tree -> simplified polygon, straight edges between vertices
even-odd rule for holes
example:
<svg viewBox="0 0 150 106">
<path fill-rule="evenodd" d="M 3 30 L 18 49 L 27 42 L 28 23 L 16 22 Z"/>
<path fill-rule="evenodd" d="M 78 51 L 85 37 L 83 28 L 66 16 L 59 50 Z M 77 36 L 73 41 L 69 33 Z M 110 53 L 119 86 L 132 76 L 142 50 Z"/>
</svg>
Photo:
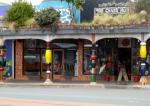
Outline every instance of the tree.
<svg viewBox="0 0 150 106">
<path fill-rule="evenodd" d="M 135 8 L 136 12 L 140 12 L 140 11 L 144 10 L 148 13 L 150 13 L 150 0 L 139 0 L 136 4 Z"/>
<path fill-rule="evenodd" d="M 84 0 L 62 0 L 60 1 L 65 1 L 70 5 L 76 6 L 74 7 L 77 9 L 84 9 L 82 7 L 84 2 L 82 1 Z"/>
<path fill-rule="evenodd" d="M 60 0 L 62 1 L 66 1 L 68 4 L 69 10 L 71 11 L 71 15 L 73 19 L 73 21 L 77 21 L 75 19 L 75 15 L 77 11 L 77 8 L 79 10 L 83 10 L 83 8 L 84 0 Z"/>
<path fill-rule="evenodd" d="M 6 18 L 6 21 L 9 22 L 14 22 L 16 27 L 24 26 L 26 24 L 24 22 L 33 17 L 34 15 L 33 16 L 34 11 L 33 6 L 25 1 L 21 0 L 20 0 L 17 2 L 12 3 L 12 5 L 10 9 L 8 11 L 7 9 L 7 14 L 8 14 Z"/>
</svg>

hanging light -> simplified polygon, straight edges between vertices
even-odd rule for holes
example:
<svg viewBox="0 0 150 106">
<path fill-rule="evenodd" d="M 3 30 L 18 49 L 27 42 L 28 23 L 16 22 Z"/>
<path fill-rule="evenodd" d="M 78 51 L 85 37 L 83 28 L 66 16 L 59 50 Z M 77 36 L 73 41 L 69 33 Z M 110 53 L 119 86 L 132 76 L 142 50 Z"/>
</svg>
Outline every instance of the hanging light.
<svg viewBox="0 0 150 106">
<path fill-rule="evenodd" d="M 140 57 L 142 58 L 146 58 L 147 51 L 146 50 L 146 43 L 145 42 L 141 42 L 140 45 Z"/>
<path fill-rule="evenodd" d="M 45 55 L 46 63 L 48 64 L 52 63 L 52 50 L 47 49 Z"/>
</svg>

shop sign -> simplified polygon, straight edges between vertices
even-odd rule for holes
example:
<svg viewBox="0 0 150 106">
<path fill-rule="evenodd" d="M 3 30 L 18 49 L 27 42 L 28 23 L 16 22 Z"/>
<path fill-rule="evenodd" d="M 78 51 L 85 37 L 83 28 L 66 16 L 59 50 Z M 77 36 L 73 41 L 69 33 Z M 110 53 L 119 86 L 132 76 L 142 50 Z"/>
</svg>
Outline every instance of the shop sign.
<svg viewBox="0 0 150 106">
<path fill-rule="evenodd" d="M 99 15 L 104 14 L 104 13 L 113 15 L 118 14 L 124 14 L 128 12 L 128 10 L 129 12 L 128 7 L 124 7 L 126 6 L 122 7 L 102 7 L 94 8 L 94 15 Z"/>
<path fill-rule="evenodd" d="M 121 48 L 131 48 L 131 39 L 129 38 L 119 38 L 118 41 L 118 47 Z"/>
</svg>

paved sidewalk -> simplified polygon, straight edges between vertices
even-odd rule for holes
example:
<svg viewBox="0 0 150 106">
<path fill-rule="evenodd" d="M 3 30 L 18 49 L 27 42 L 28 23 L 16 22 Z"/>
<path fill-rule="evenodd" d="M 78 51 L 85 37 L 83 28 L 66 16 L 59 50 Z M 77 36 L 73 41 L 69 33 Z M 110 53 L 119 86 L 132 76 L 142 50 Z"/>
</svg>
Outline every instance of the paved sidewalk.
<svg viewBox="0 0 150 106">
<path fill-rule="evenodd" d="M 116 106 L 118 105 L 105 104 L 101 104 L 87 103 L 72 102 L 65 102 L 61 101 L 63 102 L 54 101 L 50 101 L 36 100 L 19 99 L 12 99 L 4 98 L 0 98 L 0 106 Z"/>
<path fill-rule="evenodd" d="M 97 84 L 93 85 L 90 84 L 90 82 L 54 82 L 51 84 L 44 84 L 44 81 L 3 81 L 5 82 L 0 82 L 0 87 L 5 87 L 10 86 L 14 87 L 21 86 L 28 86 L 39 87 L 37 86 L 42 87 L 92 87 L 107 88 L 113 88 L 126 89 L 128 88 L 133 89 L 146 88 L 150 89 L 150 84 L 144 85 L 146 86 L 142 86 L 138 83 L 128 82 L 97 82 Z"/>
</svg>

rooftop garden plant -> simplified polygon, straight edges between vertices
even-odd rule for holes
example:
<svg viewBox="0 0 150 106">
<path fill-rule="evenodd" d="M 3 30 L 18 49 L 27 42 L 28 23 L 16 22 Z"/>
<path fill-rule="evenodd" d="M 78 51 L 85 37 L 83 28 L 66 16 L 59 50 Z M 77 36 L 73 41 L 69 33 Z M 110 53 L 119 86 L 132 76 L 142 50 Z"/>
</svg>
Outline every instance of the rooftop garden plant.
<svg viewBox="0 0 150 106">
<path fill-rule="evenodd" d="M 25 1 L 21 0 L 17 1 L 19 2 L 14 2 L 9 10 L 7 10 L 7 14 L 8 14 L 6 18 L 6 22 L 8 26 L 9 25 L 13 27 L 18 27 L 25 26 L 25 22 L 29 19 L 33 18 L 34 14 L 34 10 L 33 6 Z"/>
<path fill-rule="evenodd" d="M 48 8 L 40 11 L 37 11 L 34 16 L 35 21 L 39 24 L 40 27 L 49 27 L 53 29 L 51 30 L 55 30 L 55 28 L 56 28 L 59 21 L 60 13 L 54 9 L 52 8 Z"/>
<path fill-rule="evenodd" d="M 127 14 L 121 15 L 117 15 L 113 17 L 113 16 L 105 14 L 103 14 L 100 16 L 94 16 L 94 19 L 92 23 L 95 25 L 111 26 L 117 25 L 121 26 L 122 25 L 130 25 L 137 24 L 148 23 L 148 22 L 150 19 L 147 17 L 149 17 L 146 11 L 142 10 L 144 11 L 142 11 L 139 13 Z"/>
</svg>

